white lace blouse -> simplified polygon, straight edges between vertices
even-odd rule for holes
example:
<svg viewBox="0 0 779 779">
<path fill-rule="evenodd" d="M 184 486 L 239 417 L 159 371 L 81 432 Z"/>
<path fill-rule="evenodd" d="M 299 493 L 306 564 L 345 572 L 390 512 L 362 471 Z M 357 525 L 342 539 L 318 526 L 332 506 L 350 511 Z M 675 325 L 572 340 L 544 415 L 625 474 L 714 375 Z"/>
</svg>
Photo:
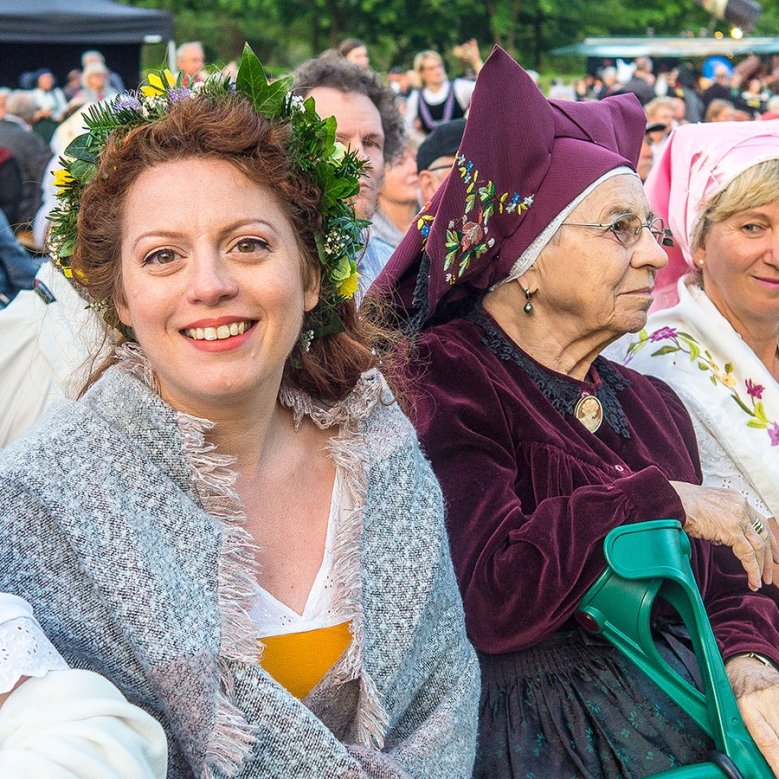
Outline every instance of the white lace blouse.
<svg viewBox="0 0 779 779">
<path fill-rule="evenodd" d="M 323 559 L 308 596 L 303 612 L 299 614 L 258 584 L 255 602 L 250 612 L 257 629 L 258 636 L 268 637 L 308 631 L 333 626 L 345 620 L 338 607 L 337 588 L 335 578 L 335 542 L 342 517 L 353 509 L 348 491 L 344 489 L 339 467 L 336 471 L 331 500 Z"/>
<path fill-rule="evenodd" d="M 22 676 L 41 677 L 52 670 L 65 670 L 68 666 L 44 634 L 29 605 L 25 600 L 13 595 L 0 593 L 0 693 L 7 693 L 14 687 Z"/>
</svg>

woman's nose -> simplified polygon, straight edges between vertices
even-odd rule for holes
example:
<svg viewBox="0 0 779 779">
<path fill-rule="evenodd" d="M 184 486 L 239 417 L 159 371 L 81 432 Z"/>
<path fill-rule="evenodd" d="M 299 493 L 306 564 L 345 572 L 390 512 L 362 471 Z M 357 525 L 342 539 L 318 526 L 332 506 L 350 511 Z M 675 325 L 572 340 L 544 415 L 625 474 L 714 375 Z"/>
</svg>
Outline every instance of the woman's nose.
<svg viewBox="0 0 779 779">
<path fill-rule="evenodd" d="M 646 266 L 659 270 L 666 266 L 668 262 L 668 256 L 656 238 L 648 228 L 641 229 L 641 236 L 638 242 L 635 246 L 631 260 L 632 264 L 637 267 Z"/>
<path fill-rule="evenodd" d="M 191 301 L 213 306 L 224 300 L 234 297 L 238 291 L 238 285 L 227 263 L 220 257 L 218 252 L 197 252 L 193 257 L 189 293 Z"/>
</svg>

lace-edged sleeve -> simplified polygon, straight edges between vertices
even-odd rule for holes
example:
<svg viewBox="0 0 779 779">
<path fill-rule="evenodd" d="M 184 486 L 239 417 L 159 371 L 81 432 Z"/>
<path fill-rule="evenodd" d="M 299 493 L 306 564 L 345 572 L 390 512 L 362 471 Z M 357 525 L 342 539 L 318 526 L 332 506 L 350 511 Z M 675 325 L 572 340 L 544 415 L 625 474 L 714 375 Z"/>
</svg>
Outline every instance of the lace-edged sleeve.
<svg viewBox="0 0 779 779">
<path fill-rule="evenodd" d="M 694 413 L 690 412 L 698 444 L 703 477 L 703 486 L 721 488 L 735 491 L 744 496 L 755 509 L 767 517 L 772 513 L 746 476 L 736 465 L 717 439 Z"/>
<path fill-rule="evenodd" d="M 46 636 L 34 616 L 31 607 L 21 598 L 0 592 L 0 694 L 10 691 L 22 676 L 43 677 L 49 670 L 66 670 L 68 666 Z"/>
</svg>

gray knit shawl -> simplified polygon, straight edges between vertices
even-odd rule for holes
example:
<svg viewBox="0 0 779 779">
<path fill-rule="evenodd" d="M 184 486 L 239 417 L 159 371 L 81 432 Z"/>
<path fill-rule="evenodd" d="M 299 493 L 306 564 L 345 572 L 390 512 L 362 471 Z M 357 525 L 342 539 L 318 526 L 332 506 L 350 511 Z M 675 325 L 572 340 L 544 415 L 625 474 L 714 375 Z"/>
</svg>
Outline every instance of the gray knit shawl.
<svg viewBox="0 0 779 779">
<path fill-rule="evenodd" d="M 148 366 L 137 348 L 126 347 L 122 363 L 109 369 L 81 400 L 54 407 L 33 433 L 0 452 L 0 588 L 28 599 L 50 639 L 72 666 L 102 673 L 165 726 L 170 745 L 169 779 L 248 777 L 469 777 L 473 763 L 479 690 L 476 658 L 465 636 L 462 607 L 449 558 L 440 491 L 411 426 L 392 400 L 378 371 L 367 372 L 348 399 L 329 409 L 298 393 L 281 391 L 281 401 L 322 427 L 339 427 L 329 450 L 354 500 L 355 510 L 336 538 L 336 574 L 339 608 L 354 630 L 351 647 L 303 702 L 292 697 L 259 666 L 257 638 L 246 612 L 256 580 L 255 551 L 242 525 L 242 507 L 232 489 L 231 459 L 213 450 L 205 435 L 211 424 L 176 412 L 157 396 Z"/>
</svg>

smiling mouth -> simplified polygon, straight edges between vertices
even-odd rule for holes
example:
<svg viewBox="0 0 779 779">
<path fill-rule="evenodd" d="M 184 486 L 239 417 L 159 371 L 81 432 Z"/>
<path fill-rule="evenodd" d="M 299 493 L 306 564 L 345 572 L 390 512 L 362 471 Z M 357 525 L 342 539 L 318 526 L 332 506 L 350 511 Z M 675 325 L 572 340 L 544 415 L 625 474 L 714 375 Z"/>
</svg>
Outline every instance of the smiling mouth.
<svg viewBox="0 0 779 779">
<path fill-rule="evenodd" d="M 231 337 L 241 335 L 257 323 L 251 319 L 213 327 L 195 328 L 187 328 L 182 331 L 186 336 L 194 340 L 204 340 L 208 341 L 225 340 Z"/>
</svg>

